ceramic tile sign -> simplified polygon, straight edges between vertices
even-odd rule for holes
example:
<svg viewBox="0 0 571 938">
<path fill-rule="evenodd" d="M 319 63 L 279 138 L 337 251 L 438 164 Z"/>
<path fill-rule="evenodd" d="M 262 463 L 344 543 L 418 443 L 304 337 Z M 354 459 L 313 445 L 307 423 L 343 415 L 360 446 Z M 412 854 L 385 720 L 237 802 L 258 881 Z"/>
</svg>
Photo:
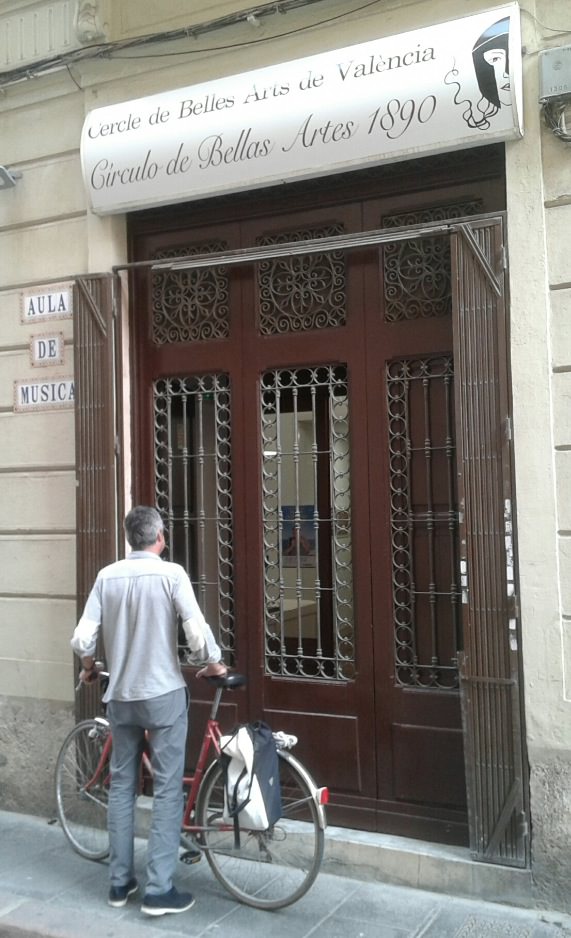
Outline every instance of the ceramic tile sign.
<svg viewBox="0 0 571 938">
<path fill-rule="evenodd" d="M 21 292 L 20 299 L 21 322 L 35 324 L 47 320 L 72 318 L 73 314 L 73 285 L 70 281 L 65 283 L 51 284 L 41 287 L 34 287 Z"/>
<path fill-rule="evenodd" d="M 43 380 L 19 380 L 14 382 L 14 411 L 19 413 L 52 410 L 73 409 L 75 404 L 75 390 L 74 379 L 70 377 L 51 377 Z"/>
<path fill-rule="evenodd" d="M 62 332 L 44 333 L 30 336 L 30 362 L 33 367 L 40 367 L 63 364 L 64 358 L 64 336 Z"/>
</svg>

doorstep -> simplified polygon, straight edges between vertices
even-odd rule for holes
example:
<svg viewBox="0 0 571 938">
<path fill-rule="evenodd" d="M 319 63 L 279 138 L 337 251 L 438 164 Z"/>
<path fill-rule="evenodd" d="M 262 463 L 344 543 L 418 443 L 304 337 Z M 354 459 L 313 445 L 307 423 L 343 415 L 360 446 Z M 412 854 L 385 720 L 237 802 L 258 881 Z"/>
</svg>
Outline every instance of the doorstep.
<svg viewBox="0 0 571 938">
<path fill-rule="evenodd" d="M 322 870 L 361 880 L 388 883 L 461 897 L 508 904 L 529 908 L 534 907 L 531 871 L 494 864 L 475 861 L 471 856 L 468 848 L 430 843 L 397 836 L 366 832 L 336 827 L 327 827 L 325 854 Z"/>
<path fill-rule="evenodd" d="M 531 871 L 494 864 L 481 863 L 472 859 L 467 848 L 429 843 L 408 838 L 329 826 L 326 831 L 325 849 L 322 871 L 362 881 L 378 882 L 408 887 L 460 897 L 513 905 L 525 908 L 535 908 Z M 140 795 L 137 806 L 137 835 L 144 837 L 148 835 L 152 798 Z"/>
</svg>

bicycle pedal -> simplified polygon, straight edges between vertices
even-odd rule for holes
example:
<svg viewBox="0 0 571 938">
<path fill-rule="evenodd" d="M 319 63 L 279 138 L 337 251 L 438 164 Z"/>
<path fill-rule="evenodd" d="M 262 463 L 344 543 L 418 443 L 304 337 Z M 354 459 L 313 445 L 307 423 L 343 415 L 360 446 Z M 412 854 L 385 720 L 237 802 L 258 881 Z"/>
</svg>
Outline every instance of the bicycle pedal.
<svg viewBox="0 0 571 938">
<path fill-rule="evenodd" d="M 192 848 L 183 852 L 179 857 L 180 861 L 188 865 L 191 865 L 200 862 L 202 854 L 199 849 Z"/>
</svg>

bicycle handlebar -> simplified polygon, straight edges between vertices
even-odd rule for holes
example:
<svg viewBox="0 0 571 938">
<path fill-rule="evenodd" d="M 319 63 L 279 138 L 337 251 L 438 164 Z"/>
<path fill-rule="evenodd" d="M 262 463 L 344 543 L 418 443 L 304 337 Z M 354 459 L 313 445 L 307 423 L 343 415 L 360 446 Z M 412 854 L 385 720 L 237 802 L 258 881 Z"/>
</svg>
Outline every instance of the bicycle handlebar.
<svg viewBox="0 0 571 938">
<path fill-rule="evenodd" d="M 84 681 L 80 680 L 74 689 L 77 693 L 81 689 L 82 685 L 89 685 L 102 678 L 109 678 L 109 673 L 103 670 L 104 664 L 101 660 L 95 660 L 93 667 L 92 675 L 88 681 Z"/>
<path fill-rule="evenodd" d="M 205 676 L 204 679 L 215 687 L 222 689 L 234 689 L 245 685 L 248 682 L 246 676 L 238 673 L 228 673 L 223 676 L 217 675 Z M 95 661 L 93 676 L 87 681 L 79 681 L 75 689 L 77 693 L 83 685 L 89 685 L 100 679 L 105 679 L 109 678 L 109 672 L 103 670 L 104 666 L 103 662 Z"/>
</svg>

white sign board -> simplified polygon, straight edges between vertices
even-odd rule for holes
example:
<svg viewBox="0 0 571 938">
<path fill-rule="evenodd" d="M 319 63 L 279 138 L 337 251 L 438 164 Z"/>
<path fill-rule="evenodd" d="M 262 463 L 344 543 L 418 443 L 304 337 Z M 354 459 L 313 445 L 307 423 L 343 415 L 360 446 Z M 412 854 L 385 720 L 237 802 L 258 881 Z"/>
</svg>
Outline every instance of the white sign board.
<svg viewBox="0 0 571 938">
<path fill-rule="evenodd" d="M 38 367 L 57 364 L 62 364 L 64 360 L 64 335 L 60 332 L 55 333 L 34 335 L 30 337 L 30 356 L 31 366 Z"/>
<path fill-rule="evenodd" d="M 81 145 L 83 175 L 94 212 L 110 213 L 204 197 L 210 195 L 304 178 L 522 136 L 521 40 L 518 4 L 513 3 L 473 16 L 161 94 L 93 110 L 84 123 Z"/>
<path fill-rule="evenodd" d="M 14 412 L 33 412 L 41 410 L 50 410 L 73 409 L 75 401 L 75 390 L 73 378 L 63 377 L 45 379 L 44 381 L 26 381 L 22 380 L 14 382 Z"/>
<path fill-rule="evenodd" d="M 33 323 L 49 319 L 60 319 L 71 318 L 73 314 L 73 286 L 71 282 L 56 284 L 50 284 L 44 287 L 21 292 L 21 321 Z"/>
</svg>

